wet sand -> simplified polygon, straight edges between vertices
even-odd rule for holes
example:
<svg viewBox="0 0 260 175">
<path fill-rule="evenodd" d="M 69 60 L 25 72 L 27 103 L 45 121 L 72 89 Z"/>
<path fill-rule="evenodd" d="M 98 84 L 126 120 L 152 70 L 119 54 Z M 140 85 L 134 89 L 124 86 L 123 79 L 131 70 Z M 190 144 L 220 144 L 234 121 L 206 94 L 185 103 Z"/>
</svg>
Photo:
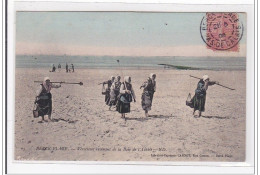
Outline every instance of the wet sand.
<svg viewBox="0 0 260 175">
<path fill-rule="evenodd" d="M 117 161 L 245 161 L 246 89 L 246 71 L 231 71 L 165 70 L 161 69 L 153 70 L 124 70 L 124 75 L 132 76 L 132 82 L 137 98 L 137 103 L 131 103 L 131 113 L 126 115 L 126 122 L 115 109 L 109 111 L 104 101 L 104 97 L 101 93 L 102 86 L 97 84 L 106 80 L 112 75 L 120 74 L 120 70 L 98 69 L 77 69 L 75 73 L 65 73 L 65 71 L 52 73 L 45 69 L 16 69 L 15 96 L 15 160 L 40 160 Z M 33 118 L 32 113 L 36 92 L 40 85 L 33 80 L 41 80 L 48 75 L 52 81 L 83 82 L 84 86 L 74 85 L 63 85 L 58 89 L 52 89 L 53 103 L 53 114 L 54 122 L 47 122 L 39 123 L 42 118 Z M 200 77 L 207 73 L 211 79 L 236 89 L 232 91 L 216 85 L 210 86 L 207 92 L 206 110 L 199 119 L 192 115 L 193 110 L 184 104 L 189 93 L 194 94 L 198 80 L 188 77 L 192 75 Z M 154 96 L 153 106 L 149 117 L 145 117 L 141 105 L 141 93 L 140 86 L 152 72 L 157 74 L 157 91 Z"/>
</svg>

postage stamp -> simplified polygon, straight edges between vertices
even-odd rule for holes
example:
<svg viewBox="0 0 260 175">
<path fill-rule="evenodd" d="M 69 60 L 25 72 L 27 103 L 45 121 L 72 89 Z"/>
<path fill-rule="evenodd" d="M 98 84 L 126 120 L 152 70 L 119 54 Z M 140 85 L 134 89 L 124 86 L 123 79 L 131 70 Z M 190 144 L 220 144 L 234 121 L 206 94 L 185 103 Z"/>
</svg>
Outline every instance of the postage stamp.
<svg viewBox="0 0 260 175">
<path fill-rule="evenodd" d="M 219 50 L 225 51 L 223 50 L 233 51 L 237 52 L 239 49 L 239 42 L 241 39 L 243 35 L 243 24 L 239 17 L 237 13 L 206 13 L 201 22 L 200 28 L 201 36 L 203 40 L 206 44 L 209 49 L 214 50 Z"/>
</svg>

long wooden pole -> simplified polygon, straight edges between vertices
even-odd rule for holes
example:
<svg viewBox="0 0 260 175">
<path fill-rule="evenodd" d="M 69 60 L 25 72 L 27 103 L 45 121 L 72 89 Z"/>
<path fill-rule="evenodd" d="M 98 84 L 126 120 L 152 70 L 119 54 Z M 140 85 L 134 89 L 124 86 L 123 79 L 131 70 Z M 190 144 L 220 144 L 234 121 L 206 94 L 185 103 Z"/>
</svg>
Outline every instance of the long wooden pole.
<svg viewBox="0 0 260 175">
<path fill-rule="evenodd" d="M 76 83 L 73 82 L 73 83 L 61 81 L 62 82 L 51 82 L 49 83 L 54 83 L 67 84 L 76 84 L 83 85 L 83 83 L 82 82 Z M 34 81 L 34 83 L 42 83 L 42 81 Z"/>
<path fill-rule="evenodd" d="M 236 90 L 235 89 L 222 85 L 218 83 L 219 84 L 215 84 L 225 88 L 232 90 Z M 201 78 L 190 75 L 190 77 L 196 78 L 197 79 L 201 79 Z"/>
</svg>

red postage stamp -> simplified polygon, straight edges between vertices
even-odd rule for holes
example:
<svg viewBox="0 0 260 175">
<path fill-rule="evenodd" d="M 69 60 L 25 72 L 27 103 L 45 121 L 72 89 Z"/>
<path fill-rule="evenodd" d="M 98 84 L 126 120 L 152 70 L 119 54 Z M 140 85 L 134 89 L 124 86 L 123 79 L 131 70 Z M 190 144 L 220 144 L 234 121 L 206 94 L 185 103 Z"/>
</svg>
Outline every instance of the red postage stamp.
<svg viewBox="0 0 260 175">
<path fill-rule="evenodd" d="M 206 44 L 208 48 L 215 51 L 218 50 L 222 50 L 235 51 L 235 52 L 239 51 L 239 42 L 241 39 L 243 35 L 243 25 L 241 21 L 240 22 L 239 17 L 237 13 L 206 13 L 206 16 L 204 16 L 201 22 L 200 29 L 201 36 L 203 40 Z"/>
</svg>

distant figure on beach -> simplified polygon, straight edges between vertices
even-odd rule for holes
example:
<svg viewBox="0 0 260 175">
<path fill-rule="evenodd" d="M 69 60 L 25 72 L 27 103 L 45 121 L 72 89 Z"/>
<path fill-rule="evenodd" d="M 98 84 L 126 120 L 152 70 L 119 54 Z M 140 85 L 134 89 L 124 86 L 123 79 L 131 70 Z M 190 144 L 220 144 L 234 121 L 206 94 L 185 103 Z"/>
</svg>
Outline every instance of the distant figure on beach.
<svg viewBox="0 0 260 175">
<path fill-rule="evenodd" d="M 152 110 L 151 109 L 154 93 L 156 90 L 156 83 L 155 78 L 156 80 L 156 74 L 152 73 L 151 73 L 147 80 L 143 84 L 139 89 L 144 88 L 143 91 L 141 99 L 142 100 L 141 103 L 142 107 L 145 112 L 145 116 L 148 117 L 149 115 L 148 116 L 148 111 Z"/>
<path fill-rule="evenodd" d="M 49 77 L 45 77 L 44 80 L 40 86 L 39 91 L 38 89 L 36 98 L 35 102 L 36 106 L 37 104 L 36 111 L 38 111 L 38 116 L 41 116 L 42 118 L 42 123 L 44 120 L 44 115 L 48 115 L 48 119 L 52 121 L 51 112 L 52 114 L 52 96 L 51 92 L 50 92 L 52 88 L 60 88 L 61 86 L 61 84 L 57 85 L 52 84 Z"/>
<path fill-rule="evenodd" d="M 68 73 L 68 64 L 66 62 L 66 73 Z"/>
<path fill-rule="evenodd" d="M 72 72 L 74 72 L 74 66 L 75 65 L 71 64 Z"/>
<path fill-rule="evenodd" d="M 110 92 L 110 98 L 109 107 L 110 105 L 109 110 L 110 110 L 113 105 L 114 107 L 117 103 L 118 96 L 120 92 L 120 88 L 121 84 L 120 79 L 122 78 L 119 76 L 118 75 L 115 79 L 115 80 L 112 84 Z"/>
<path fill-rule="evenodd" d="M 56 70 L 56 68 L 54 64 L 53 64 L 52 68 L 52 72 L 55 72 Z"/>
<path fill-rule="evenodd" d="M 105 101 L 106 105 L 109 105 L 110 101 L 110 93 L 111 87 L 115 79 L 115 77 L 113 76 L 111 76 L 110 80 L 103 82 L 103 87 L 106 83 L 107 85 L 107 86 L 105 94 Z"/>
<path fill-rule="evenodd" d="M 215 84 L 219 84 L 218 82 L 214 81 L 210 81 L 209 77 L 208 75 L 204 75 L 199 81 L 197 85 L 197 89 L 195 90 L 195 94 L 191 100 L 191 105 L 190 107 L 194 108 L 193 115 L 194 115 L 197 109 L 199 112 L 199 118 L 201 115 L 201 113 L 205 111 L 206 93 L 208 86 L 214 85 Z"/>
<path fill-rule="evenodd" d="M 59 62 L 58 69 L 59 73 L 61 69 L 61 64 Z"/>
<path fill-rule="evenodd" d="M 130 111 L 130 103 L 131 103 L 133 99 L 135 103 L 136 102 L 136 98 L 131 82 L 131 77 L 127 76 L 124 77 L 124 82 L 121 84 L 119 98 L 118 96 L 117 111 L 122 114 L 122 118 L 125 118 L 125 113 L 129 113 Z"/>
</svg>

